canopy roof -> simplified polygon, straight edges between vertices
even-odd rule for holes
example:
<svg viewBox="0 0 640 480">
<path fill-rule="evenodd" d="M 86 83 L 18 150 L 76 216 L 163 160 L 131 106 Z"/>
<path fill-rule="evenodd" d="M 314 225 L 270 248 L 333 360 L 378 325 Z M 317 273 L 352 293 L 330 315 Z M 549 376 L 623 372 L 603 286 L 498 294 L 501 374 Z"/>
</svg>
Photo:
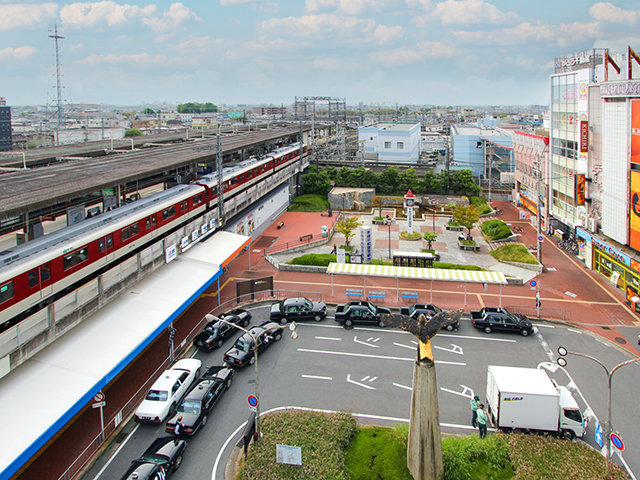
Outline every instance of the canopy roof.
<svg viewBox="0 0 640 480">
<path fill-rule="evenodd" d="M 501 272 L 485 271 L 457 270 L 413 267 L 362 264 L 332 263 L 328 265 L 327 273 L 332 274 L 339 274 L 382 277 L 401 278 L 407 278 L 423 280 L 437 280 L 448 281 L 469 282 L 493 284 L 507 284 L 506 276 Z"/>
</svg>

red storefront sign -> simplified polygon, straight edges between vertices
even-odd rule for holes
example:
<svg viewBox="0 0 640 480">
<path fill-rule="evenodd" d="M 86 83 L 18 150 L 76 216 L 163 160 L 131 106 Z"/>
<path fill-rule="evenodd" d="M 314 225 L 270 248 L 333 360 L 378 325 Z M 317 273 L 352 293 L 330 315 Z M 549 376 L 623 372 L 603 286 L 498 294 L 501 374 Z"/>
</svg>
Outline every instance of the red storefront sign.
<svg viewBox="0 0 640 480">
<path fill-rule="evenodd" d="M 576 194 L 575 196 L 577 205 L 585 205 L 585 174 L 576 174 Z"/>
<path fill-rule="evenodd" d="M 580 153 L 588 153 L 588 148 L 589 128 L 589 121 L 580 121 Z"/>
</svg>

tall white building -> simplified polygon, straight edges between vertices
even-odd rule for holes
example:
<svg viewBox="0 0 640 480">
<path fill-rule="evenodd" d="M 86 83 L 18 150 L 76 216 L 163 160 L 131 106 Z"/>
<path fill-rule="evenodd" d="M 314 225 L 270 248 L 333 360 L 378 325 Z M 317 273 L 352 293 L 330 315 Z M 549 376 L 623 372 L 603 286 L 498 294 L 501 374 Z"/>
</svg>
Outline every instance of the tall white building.
<svg viewBox="0 0 640 480">
<path fill-rule="evenodd" d="M 376 159 L 380 163 L 398 163 L 415 164 L 418 162 L 420 154 L 420 124 L 376 123 L 376 124 L 360 127 L 358 128 L 359 141 L 364 143 L 365 158 L 370 159 Z"/>
</svg>

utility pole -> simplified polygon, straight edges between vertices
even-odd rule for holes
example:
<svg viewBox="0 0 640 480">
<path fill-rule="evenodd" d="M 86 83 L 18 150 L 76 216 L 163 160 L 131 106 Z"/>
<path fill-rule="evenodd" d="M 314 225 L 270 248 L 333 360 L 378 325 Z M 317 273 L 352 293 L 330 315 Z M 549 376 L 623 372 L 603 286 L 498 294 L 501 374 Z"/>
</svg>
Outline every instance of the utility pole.
<svg viewBox="0 0 640 480">
<path fill-rule="evenodd" d="M 61 126 L 62 122 L 62 115 L 61 84 L 61 80 L 59 46 L 59 40 L 63 39 L 66 37 L 59 36 L 57 32 L 57 23 L 54 27 L 54 34 L 48 37 L 54 39 L 55 43 L 56 55 L 56 81 L 57 103 L 57 129 L 56 127 L 57 135 L 56 134 L 58 146 L 60 144 L 59 137 L 59 130 Z"/>
</svg>

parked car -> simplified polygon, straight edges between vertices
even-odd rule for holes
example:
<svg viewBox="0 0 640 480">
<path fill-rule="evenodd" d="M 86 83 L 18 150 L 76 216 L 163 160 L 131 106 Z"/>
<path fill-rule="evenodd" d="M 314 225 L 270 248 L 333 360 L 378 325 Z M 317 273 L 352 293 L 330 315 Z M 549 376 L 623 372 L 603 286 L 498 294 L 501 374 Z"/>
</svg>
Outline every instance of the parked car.
<svg viewBox="0 0 640 480">
<path fill-rule="evenodd" d="M 194 386 L 185 397 L 179 405 L 175 414 L 167 423 L 165 428 L 168 433 L 173 433 L 178 417 L 182 417 L 182 423 L 184 426 L 184 434 L 189 435 L 193 435 L 201 428 L 207 424 L 209 413 L 225 391 L 231 386 L 233 376 L 235 372 L 232 368 L 225 366 L 214 366 L 208 368 L 202 378 L 198 380 Z"/>
<path fill-rule="evenodd" d="M 226 352 L 223 357 L 225 362 L 233 366 L 242 367 L 255 363 L 255 346 L 253 338 L 256 338 L 258 352 L 263 351 L 266 347 L 282 338 L 283 328 L 278 323 L 268 321 L 257 327 L 254 327 L 249 331 L 251 335 L 246 333 L 237 339 L 233 347 Z"/>
<path fill-rule="evenodd" d="M 422 304 L 418 303 L 407 307 L 401 307 L 401 314 L 409 316 L 416 319 L 422 314 L 426 316 L 433 316 L 438 313 L 443 311 L 442 309 L 432 304 Z M 451 331 L 459 327 L 459 321 L 460 320 L 456 319 L 456 323 L 445 326 L 448 331 Z"/>
<path fill-rule="evenodd" d="M 121 480 L 154 480 L 163 479 L 180 468 L 187 443 L 185 440 L 172 437 L 157 438 L 141 457 L 131 462 L 131 465 Z"/>
<path fill-rule="evenodd" d="M 336 306 L 335 321 L 339 323 L 343 323 L 347 328 L 355 324 L 373 324 L 384 328 L 384 323 L 380 318 L 380 314 L 390 314 L 391 312 L 388 307 L 377 306 L 367 301 L 353 301 L 343 305 Z"/>
<path fill-rule="evenodd" d="M 533 330 L 532 324 L 526 316 L 519 314 L 514 314 L 509 312 L 505 309 L 500 307 L 485 307 L 477 311 L 471 311 L 471 317 L 472 323 L 475 328 L 483 329 L 486 333 L 490 333 L 494 330 L 503 331 L 512 331 L 519 332 L 522 336 L 527 336 L 531 334 Z"/>
<path fill-rule="evenodd" d="M 154 383 L 147 394 L 145 398 L 135 411 L 134 417 L 136 421 L 142 422 L 162 423 L 166 417 L 174 412 L 183 397 L 195 380 L 200 375 L 201 361 L 197 359 L 181 359 L 173 367 L 163 373 Z"/>
<path fill-rule="evenodd" d="M 210 322 L 206 325 L 202 332 L 197 335 L 194 339 L 194 345 L 205 350 L 210 350 L 214 348 L 220 348 L 228 337 L 233 335 L 239 330 L 226 322 L 244 327 L 248 326 L 252 317 L 251 313 L 242 309 L 235 309 L 230 312 L 221 314 L 217 319 Z M 226 320 L 223 322 L 218 319 Z"/>
<path fill-rule="evenodd" d="M 327 316 L 327 308 L 325 302 L 315 302 L 303 297 L 287 298 L 271 306 L 270 317 L 271 321 L 278 322 L 282 324 L 293 321 L 310 320 L 320 321 Z"/>
</svg>

